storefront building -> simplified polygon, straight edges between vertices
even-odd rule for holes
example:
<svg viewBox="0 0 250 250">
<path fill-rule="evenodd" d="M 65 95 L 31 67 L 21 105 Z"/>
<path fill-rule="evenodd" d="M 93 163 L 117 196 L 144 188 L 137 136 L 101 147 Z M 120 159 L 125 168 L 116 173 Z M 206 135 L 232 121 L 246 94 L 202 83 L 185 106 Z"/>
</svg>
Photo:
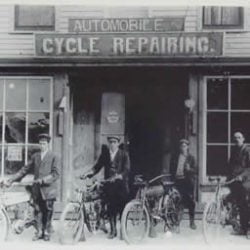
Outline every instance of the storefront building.
<svg viewBox="0 0 250 250">
<path fill-rule="evenodd" d="M 250 92 L 250 9 L 246 7 L 171 7 L 128 7 L 48 6 L 1 5 L 0 10 L 0 96 L 1 133 L 0 138 L 1 176 L 13 175 L 22 165 L 27 163 L 31 154 L 37 150 L 37 133 L 46 132 L 52 136 L 52 148 L 62 158 L 61 187 L 60 201 L 65 201 L 70 197 L 73 186 L 80 183 L 77 177 L 94 164 L 107 135 L 116 133 L 122 137 L 124 145 L 129 151 L 132 165 L 131 174 L 141 173 L 149 178 L 168 170 L 170 154 L 177 148 L 179 139 L 185 137 L 191 141 L 190 150 L 196 157 L 199 170 L 199 182 L 197 186 L 197 200 L 202 203 L 211 193 L 213 187 L 208 180 L 208 176 L 225 176 L 227 169 L 227 163 L 232 147 L 232 135 L 234 131 L 242 131 L 250 143 L 250 100 L 248 96 Z"/>
</svg>

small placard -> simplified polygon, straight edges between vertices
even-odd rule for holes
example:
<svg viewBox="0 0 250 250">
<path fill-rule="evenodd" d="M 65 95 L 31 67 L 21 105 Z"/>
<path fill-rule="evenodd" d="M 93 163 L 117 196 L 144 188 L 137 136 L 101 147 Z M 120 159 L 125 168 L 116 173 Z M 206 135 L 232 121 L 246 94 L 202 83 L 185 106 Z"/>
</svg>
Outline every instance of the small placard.
<svg viewBox="0 0 250 250">
<path fill-rule="evenodd" d="M 22 161 L 22 148 L 18 146 L 8 146 L 7 155 L 7 160 L 10 161 Z"/>
</svg>

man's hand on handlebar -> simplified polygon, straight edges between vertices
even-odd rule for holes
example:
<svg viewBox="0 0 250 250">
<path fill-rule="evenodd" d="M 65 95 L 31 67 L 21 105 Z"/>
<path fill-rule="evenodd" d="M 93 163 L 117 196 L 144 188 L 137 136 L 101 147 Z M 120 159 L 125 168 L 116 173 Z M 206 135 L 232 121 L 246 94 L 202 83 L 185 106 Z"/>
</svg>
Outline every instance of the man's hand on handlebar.
<svg viewBox="0 0 250 250">
<path fill-rule="evenodd" d="M 243 180 L 243 176 L 239 175 L 235 177 L 235 181 L 237 181 L 242 182 Z"/>
<path fill-rule="evenodd" d="M 1 187 L 11 187 L 11 186 L 13 182 L 11 179 L 5 179 L 1 181 L 0 184 Z"/>
<path fill-rule="evenodd" d="M 90 173 L 86 173 L 80 176 L 80 179 L 84 179 L 83 180 L 88 178 L 92 178 L 94 176 L 93 172 L 88 172 Z"/>
</svg>

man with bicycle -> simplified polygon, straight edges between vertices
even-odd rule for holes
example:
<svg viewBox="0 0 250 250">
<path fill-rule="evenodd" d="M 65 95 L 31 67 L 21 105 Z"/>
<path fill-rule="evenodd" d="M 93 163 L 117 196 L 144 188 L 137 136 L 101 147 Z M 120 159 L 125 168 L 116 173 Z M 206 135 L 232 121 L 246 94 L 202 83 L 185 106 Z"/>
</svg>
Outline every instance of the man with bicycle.
<svg viewBox="0 0 250 250">
<path fill-rule="evenodd" d="M 60 162 L 58 157 L 52 152 L 49 149 L 50 136 L 47 134 L 40 134 L 38 137 L 41 151 L 33 154 L 28 164 L 23 167 L 11 178 L 7 180 L 6 185 L 10 186 L 13 182 L 21 180 L 25 175 L 29 173 L 31 169 L 34 171 L 34 183 L 32 187 L 32 191 L 34 203 L 34 214 L 36 223 L 36 227 L 37 231 L 32 239 L 35 240 L 43 239 L 46 241 L 50 241 L 51 227 L 51 223 L 53 212 L 53 208 L 54 202 L 57 197 L 57 181 L 59 177 L 60 166 Z"/>
<path fill-rule="evenodd" d="M 117 236 L 116 218 L 118 214 L 121 215 L 123 209 L 127 201 L 128 195 L 128 179 L 130 168 L 130 160 L 127 152 L 119 147 L 120 137 L 115 135 L 111 135 L 107 137 L 108 143 L 108 147 L 103 145 L 101 154 L 98 159 L 96 164 L 93 167 L 89 173 L 86 174 L 82 177 L 86 177 L 90 178 L 97 174 L 104 167 L 104 179 L 109 181 L 104 183 L 103 189 L 104 195 L 104 201 L 107 205 L 107 207 L 110 225 L 110 232 L 107 238 L 111 239 Z"/>
<path fill-rule="evenodd" d="M 241 132 L 235 132 L 233 138 L 235 142 L 235 146 L 232 151 L 228 166 L 228 180 L 235 179 L 237 180 L 230 185 L 231 194 L 226 198 L 230 201 L 231 200 L 235 202 L 239 208 L 241 229 L 235 234 L 240 235 L 250 235 L 249 226 L 248 228 L 249 219 L 248 196 L 249 192 L 250 170 L 250 148 L 244 143 L 245 139 Z"/>
<path fill-rule="evenodd" d="M 183 203 L 187 206 L 189 210 L 190 224 L 190 228 L 194 230 L 197 228 L 194 221 L 195 213 L 194 189 L 196 183 L 196 179 L 197 171 L 195 159 L 193 155 L 189 153 L 189 141 L 185 139 L 181 139 L 179 142 L 179 152 L 173 155 L 172 156 L 170 162 L 170 172 L 175 182 L 177 190 L 181 193 Z"/>
</svg>

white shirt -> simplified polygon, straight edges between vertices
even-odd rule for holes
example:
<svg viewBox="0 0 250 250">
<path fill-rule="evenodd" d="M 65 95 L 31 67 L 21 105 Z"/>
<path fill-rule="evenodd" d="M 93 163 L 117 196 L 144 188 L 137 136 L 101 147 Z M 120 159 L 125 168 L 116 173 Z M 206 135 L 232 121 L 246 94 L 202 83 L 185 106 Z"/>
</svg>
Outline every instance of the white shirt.
<svg viewBox="0 0 250 250">
<path fill-rule="evenodd" d="M 118 148 L 117 150 L 113 152 L 110 150 L 110 157 L 111 161 L 113 161 L 117 152 L 118 152 Z"/>
<path fill-rule="evenodd" d="M 41 160 L 43 160 L 45 156 L 48 151 L 49 150 L 45 150 L 47 151 L 41 152 Z"/>
<path fill-rule="evenodd" d="M 182 154 L 180 154 L 178 160 L 176 175 L 177 178 L 184 178 L 184 166 L 186 159 L 186 155 Z"/>
</svg>

